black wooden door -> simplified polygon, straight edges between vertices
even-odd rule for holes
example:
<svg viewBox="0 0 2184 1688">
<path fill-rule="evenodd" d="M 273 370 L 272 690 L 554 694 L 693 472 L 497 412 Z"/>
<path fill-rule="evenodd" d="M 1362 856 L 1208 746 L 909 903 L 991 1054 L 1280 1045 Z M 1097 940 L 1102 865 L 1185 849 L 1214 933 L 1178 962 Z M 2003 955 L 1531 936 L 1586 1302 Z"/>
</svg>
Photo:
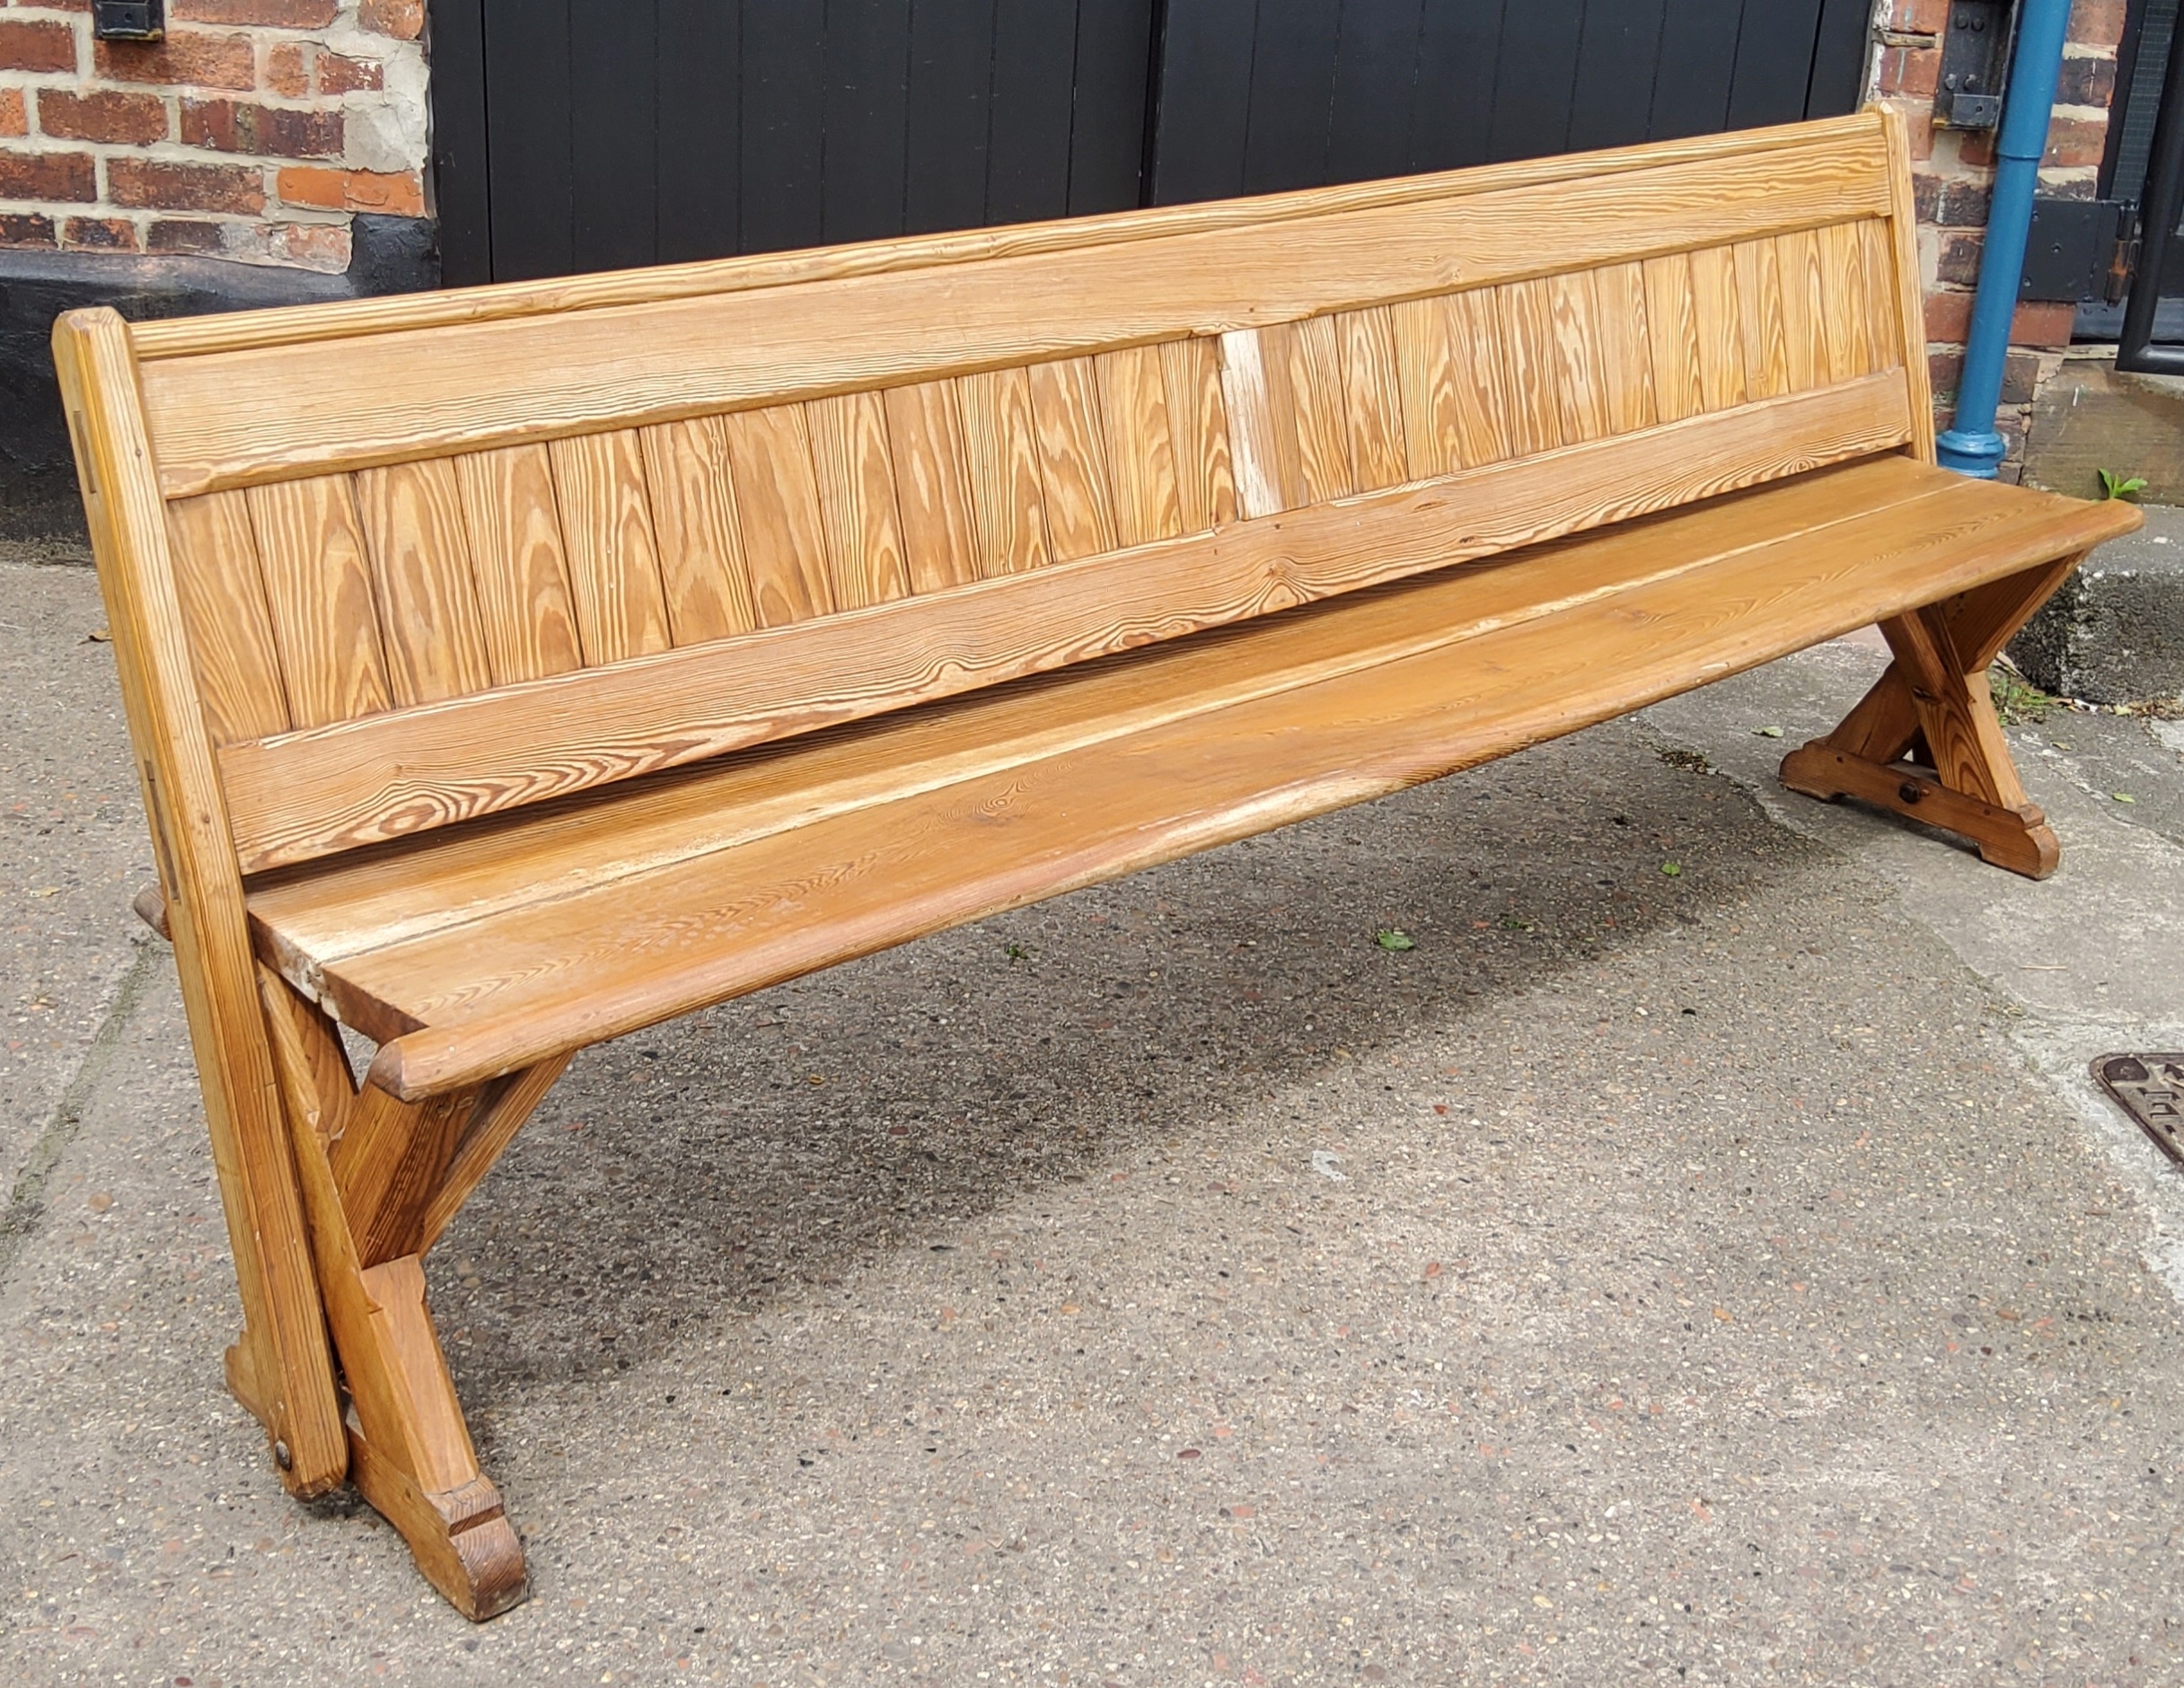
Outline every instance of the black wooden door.
<svg viewBox="0 0 2184 1688">
<path fill-rule="evenodd" d="M 1773 123 L 1851 110 L 1859 96 L 1871 0 L 432 0 L 436 184 L 449 284 L 547 276 L 1274 190 Z"/>
</svg>

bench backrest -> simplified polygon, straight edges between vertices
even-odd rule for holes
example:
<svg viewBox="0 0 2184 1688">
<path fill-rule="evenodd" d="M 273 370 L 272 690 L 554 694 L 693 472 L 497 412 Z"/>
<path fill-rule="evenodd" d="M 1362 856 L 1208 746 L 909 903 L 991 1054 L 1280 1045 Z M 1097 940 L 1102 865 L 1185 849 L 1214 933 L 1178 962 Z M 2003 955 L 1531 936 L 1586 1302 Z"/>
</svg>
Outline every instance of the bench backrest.
<svg viewBox="0 0 2184 1688">
<path fill-rule="evenodd" d="M 613 276 L 122 329 L 86 312 L 58 334 L 81 458 L 110 459 L 139 496 L 111 498 L 101 564 L 148 608 L 178 613 L 239 869 L 290 864 L 1682 503 L 1868 452 L 1932 448 L 1901 132 L 1873 112 L 1840 120 L 1279 198 Z"/>
</svg>

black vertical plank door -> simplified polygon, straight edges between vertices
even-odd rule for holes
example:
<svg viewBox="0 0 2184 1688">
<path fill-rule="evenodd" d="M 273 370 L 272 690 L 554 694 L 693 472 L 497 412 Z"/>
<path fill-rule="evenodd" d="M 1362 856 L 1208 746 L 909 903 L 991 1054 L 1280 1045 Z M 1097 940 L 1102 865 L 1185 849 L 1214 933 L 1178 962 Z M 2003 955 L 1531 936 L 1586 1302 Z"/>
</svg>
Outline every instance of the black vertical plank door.
<svg viewBox="0 0 2184 1688">
<path fill-rule="evenodd" d="M 1808 88 L 1813 66 L 1821 0 L 1746 0 L 1732 76 L 1728 120 L 1732 129 L 1800 121 L 1805 115 Z"/>
<path fill-rule="evenodd" d="M 1530 157 L 1566 151 L 1585 0 L 1519 0 L 1505 8 L 1488 153 L 1491 163 Z"/>
<path fill-rule="evenodd" d="M 741 200 L 741 251 L 757 252 L 815 246 L 822 242 L 823 143 L 822 127 L 824 36 L 823 8 L 806 0 L 743 0 Z"/>
<path fill-rule="evenodd" d="M 1810 119 L 1845 115 L 1857 109 L 1862 100 L 1871 10 L 1865 0 L 1823 0 L 1804 113 Z"/>
<path fill-rule="evenodd" d="M 735 0 L 658 0 L 656 85 L 657 90 L 656 202 L 658 260 L 673 262 L 733 255 L 740 250 L 741 97 L 741 12 Z"/>
<path fill-rule="evenodd" d="M 1260 0 L 1254 45 L 1242 190 L 1257 193 L 1321 185 L 1325 182 L 1340 6 L 1332 0 Z"/>
<path fill-rule="evenodd" d="M 656 261 L 656 194 L 647 190 L 656 179 L 656 0 L 568 0 L 572 71 L 569 119 L 573 219 L 572 251 L 577 268 L 586 271 L 633 268 Z"/>
<path fill-rule="evenodd" d="M 1078 31 L 1078 0 L 995 0 L 984 221 L 998 224 L 1062 216 L 1068 210 L 1073 86 Z"/>
<path fill-rule="evenodd" d="M 1412 130 L 1421 30 L 1425 0 L 1343 0 L 1335 54 L 1325 176 L 1331 181 L 1363 180 L 1404 173 L 1411 169 Z"/>
<path fill-rule="evenodd" d="M 435 207 L 437 213 L 442 284 L 449 287 L 479 285 L 493 279 L 486 94 L 486 52 L 482 0 L 433 0 L 429 12 L 432 61 L 432 163 Z"/>
<path fill-rule="evenodd" d="M 1246 141 L 1249 118 L 1257 6 L 1255 0 L 1170 0 L 1162 60 L 1152 170 L 1152 203 L 1185 203 L 1235 196 L 1244 191 Z"/>
<path fill-rule="evenodd" d="M 1147 152 L 1148 113 L 1153 63 L 1156 0 L 1077 0 L 1077 34 L 1066 214 L 1087 215 L 1139 207 L 1149 185 L 1143 180 Z"/>
<path fill-rule="evenodd" d="M 484 19 L 487 49 L 486 106 L 490 153 L 493 268 L 498 280 L 523 279 L 574 273 L 571 138 L 568 120 L 571 90 L 568 0 L 486 0 Z"/>
<path fill-rule="evenodd" d="M 1428 0 L 1422 22 L 1413 115 L 1412 168 L 1422 171 L 1473 166 L 1487 161 L 1504 13 L 1502 0 Z M 1521 6 L 1527 0 L 1510 0 L 1511 5 Z"/>
<path fill-rule="evenodd" d="M 906 126 L 907 157 L 906 232 L 912 233 L 978 226 L 984 224 L 995 0 L 919 0 L 913 9 Z"/>
<path fill-rule="evenodd" d="M 1588 0 L 1581 37 L 1567 144 L 1573 152 L 1637 144 L 1648 139 L 1654 75 L 1668 0 Z"/>
<path fill-rule="evenodd" d="M 826 11 L 823 239 L 830 243 L 895 236 L 903 231 L 905 189 L 904 146 L 910 47 L 911 0 L 828 0 Z"/>
<path fill-rule="evenodd" d="M 1739 0 L 1674 0 L 1666 12 L 1654 85 L 1650 132 L 1652 139 L 1677 138 L 1717 132 L 1726 127 L 1742 6 Z"/>
</svg>

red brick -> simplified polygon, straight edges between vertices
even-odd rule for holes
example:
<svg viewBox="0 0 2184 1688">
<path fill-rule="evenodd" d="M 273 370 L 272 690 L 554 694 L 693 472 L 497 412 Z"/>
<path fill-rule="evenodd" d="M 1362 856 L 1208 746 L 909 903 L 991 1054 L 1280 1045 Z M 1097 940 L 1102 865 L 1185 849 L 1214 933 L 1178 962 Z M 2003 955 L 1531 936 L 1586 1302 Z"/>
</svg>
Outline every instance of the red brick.
<svg viewBox="0 0 2184 1688">
<path fill-rule="evenodd" d="M 128 83 L 188 85 L 246 92 L 256 87 L 255 52 L 249 37 L 173 30 L 163 42 L 147 43 L 100 41 L 93 44 L 94 72 L 103 80 Z"/>
<path fill-rule="evenodd" d="M 1915 163 L 1927 161 L 1933 156 L 1933 127 L 1931 108 L 1922 108 L 1906 113 L 1907 143 L 1910 158 Z"/>
<path fill-rule="evenodd" d="M 2041 303 L 2019 304 L 2013 317 L 2011 338 L 2012 346 L 2060 347 L 2069 343 L 2074 314 L 2072 303 Z M 1939 291 L 1928 294 L 1925 303 L 1925 331 L 1929 344 L 1962 345 L 1966 338 L 1974 297 L 1972 293 Z"/>
<path fill-rule="evenodd" d="M 78 152 L 31 153 L 0 151 L 0 199 L 57 202 L 92 202 L 97 197 L 94 164 L 91 154 Z"/>
<path fill-rule="evenodd" d="M 299 29 L 321 29 L 332 22 L 338 9 L 336 0 L 172 0 L 168 12 L 172 19 L 241 25 L 258 25 Z"/>
<path fill-rule="evenodd" d="M 401 40 L 417 40 L 422 31 L 425 9 L 423 0 L 362 0 L 358 20 L 361 28 Z"/>
<path fill-rule="evenodd" d="M 1943 283 L 1969 286 L 1976 285 L 1984 240 L 1983 232 L 1945 233 L 1941 237 L 1936 277 Z"/>
<path fill-rule="evenodd" d="M 2113 103 L 2117 66 L 2114 57 L 2066 57 L 2061 63 L 2056 98 L 2057 104 L 2092 106 L 2106 109 Z"/>
<path fill-rule="evenodd" d="M 0 246 L 51 246 L 55 243 L 54 226 L 50 217 L 31 214 L 0 214 Z"/>
<path fill-rule="evenodd" d="M 76 31 L 71 24 L 58 21 L 0 21 L 0 69 L 40 72 L 74 72 L 77 67 Z"/>
<path fill-rule="evenodd" d="M 92 250 L 131 251 L 139 250 L 136 226 L 126 219 L 74 217 L 66 220 L 61 229 L 60 244 L 66 247 Z"/>
<path fill-rule="evenodd" d="M 1938 48 L 1886 48 L 1881 58 L 1878 87 L 1880 93 L 1930 97 L 1939 86 L 1941 53 Z"/>
<path fill-rule="evenodd" d="M 1893 0 L 1887 27 L 1898 32 L 1937 35 L 1946 27 L 1951 0 Z"/>
<path fill-rule="evenodd" d="M 165 210 L 193 210 L 251 214 L 262 210 L 264 204 L 262 171 L 252 167 L 164 162 L 136 158 L 116 157 L 108 163 L 109 195 L 113 203 L 125 207 Z"/>
<path fill-rule="evenodd" d="M 272 47 L 268 53 L 263 84 L 267 91 L 286 98 L 301 99 L 310 92 L 310 72 L 300 43 L 280 43 Z"/>
<path fill-rule="evenodd" d="M 2048 166 L 2077 166 L 2098 165 L 2102 160 L 2107 131 L 2106 119 L 2089 120 L 2059 117 L 2052 119 L 2042 163 Z"/>
<path fill-rule="evenodd" d="M 338 157 L 343 147 L 343 116 L 338 111 L 313 111 L 268 107 L 246 101 L 224 99 L 184 99 L 181 107 L 181 137 L 185 143 L 219 151 L 287 158 Z"/>
<path fill-rule="evenodd" d="M 278 198 L 287 205 L 338 211 L 358 211 L 411 216 L 424 215 L 421 179 L 409 174 L 351 171 L 299 166 L 281 169 L 278 177 Z"/>
<path fill-rule="evenodd" d="M 226 249 L 222 224 L 191 220 L 162 220 L 152 223 L 145 231 L 145 248 L 147 252 L 167 254 L 223 254 Z"/>
<path fill-rule="evenodd" d="M 166 138 L 168 128 L 166 102 L 155 95 L 110 91 L 77 94 L 48 87 L 38 95 L 38 119 L 40 131 L 53 137 L 109 143 L 142 145 Z"/>
<path fill-rule="evenodd" d="M 28 135 L 28 119 L 25 98 L 22 89 L 0 89 L 0 137 L 21 137 Z"/>
<path fill-rule="evenodd" d="M 383 85 L 383 68 L 378 62 L 350 57 L 329 52 L 321 52 L 317 62 L 317 75 L 320 92 L 331 94 L 359 91 L 380 90 Z"/>
<path fill-rule="evenodd" d="M 2127 0 L 2077 0 L 2072 10 L 2068 29 L 2068 40 L 2078 43 L 2095 46 L 2115 46 L 2121 41 L 2126 22 Z"/>
<path fill-rule="evenodd" d="M 269 244 L 276 255 L 313 268 L 338 272 L 347 269 L 352 254 L 351 232 L 346 225 L 322 224 L 288 224 L 273 229 Z"/>
</svg>

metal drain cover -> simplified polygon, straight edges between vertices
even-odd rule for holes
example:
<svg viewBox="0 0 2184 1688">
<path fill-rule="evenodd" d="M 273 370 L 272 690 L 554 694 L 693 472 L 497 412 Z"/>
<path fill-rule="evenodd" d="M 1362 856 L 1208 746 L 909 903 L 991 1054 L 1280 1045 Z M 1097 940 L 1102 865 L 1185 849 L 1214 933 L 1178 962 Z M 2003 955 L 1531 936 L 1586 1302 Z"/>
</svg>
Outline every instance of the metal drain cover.
<svg viewBox="0 0 2184 1688">
<path fill-rule="evenodd" d="M 2184 1165 L 2184 1052 L 2105 1055 L 2092 1062 L 2092 1075 L 2173 1161 Z"/>
</svg>

